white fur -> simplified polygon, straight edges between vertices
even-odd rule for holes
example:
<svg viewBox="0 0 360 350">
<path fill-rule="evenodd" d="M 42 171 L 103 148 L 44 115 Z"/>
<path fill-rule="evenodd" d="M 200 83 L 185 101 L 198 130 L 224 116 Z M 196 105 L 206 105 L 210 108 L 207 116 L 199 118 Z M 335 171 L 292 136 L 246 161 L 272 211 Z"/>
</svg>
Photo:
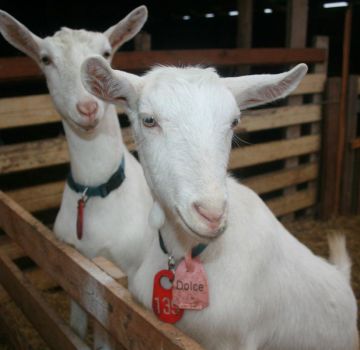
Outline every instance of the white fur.
<svg viewBox="0 0 360 350">
<path fill-rule="evenodd" d="M 131 119 L 146 178 L 160 206 L 153 211 L 152 223 L 163 224 L 161 231 L 167 248 L 179 262 L 189 249 L 200 242 L 207 242 L 209 247 L 200 255 L 209 279 L 210 306 L 203 311 L 186 311 L 184 317 L 177 325 L 209 350 L 261 349 L 266 350 L 355 350 L 357 334 L 356 324 L 357 310 L 355 298 L 345 274 L 326 261 L 316 256 L 289 233 L 255 193 L 228 176 L 226 172 L 232 137 L 231 123 L 239 112 L 237 105 L 242 106 L 264 103 L 286 95 L 296 87 L 306 72 L 306 65 L 300 65 L 285 74 L 221 79 L 213 70 L 196 68 L 157 68 L 141 78 L 114 71 L 101 59 L 91 58 L 82 67 L 85 86 L 94 93 L 105 95 L 106 99 L 116 101 L 121 97 Z M 130 289 L 143 304 L 150 308 L 154 273 L 167 267 L 167 257 L 160 249 L 157 236 L 154 236 L 144 262 L 134 277 L 129 280 Z M 193 201 L 201 201 L 212 208 L 225 200 L 227 209 L 222 219 L 225 232 L 212 230 L 192 206 Z M 113 87 L 100 92 L 92 88 L 96 83 L 96 77 L 88 73 L 96 68 L 103 72 L 102 77 Z M 142 119 L 150 116 L 156 119 L 158 126 L 150 128 L 143 125 Z M 161 206 L 163 213 L 158 213 Z"/>
<path fill-rule="evenodd" d="M 86 256 L 90 258 L 101 255 L 108 258 L 120 266 L 129 275 L 134 274 L 141 262 L 151 236 L 148 232 L 148 215 L 153 201 L 140 165 L 124 146 L 115 107 L 92 96 L 82 86 L 80 78 L 80 65 L 85 58 L 92 54 L 101 54 L 108 52 L 113 55 L 121 44 L 130 39 L 140 30 L 147 17 L 147 8 L 143 6 L 134 10 L 124 19 L 104 33 L 99 33 L 63 28 L 52 36 L 44 39 L 37 37 L 7 13 L 0 11 L 0 30 L 8 41 L 35 59 L 44 72 L 53 102 L 62 117 L 70 154 L 71 171 L 75 181 L 83 185 L 95 186 L 106 182 L 118 168 L 122 157 L 125 156 L 125 171 L 126 179 L 120 187 L 109 194 L 106 198 L 92 197 L 87 202 L 85 210 L 84 235 L 82 240 L 78 240 L 76 234 L 77 202 L 81 196 L 65 185 L 61 206 L 55 222 L 54 231 L 58 238 L 74 246 Z M 94 119 L 89 120 L 79 113 L 76 107 L 77 102 L 95 100 L 98 104 L 98 110 Z M 75 306 L 72 310 L 71 324 L 83 336 L 86 330 L 86 315 L 81 313 L 81 309 Z M 52 64 L 44 65 L 40 59 L 45 56 L 50 57 Z"/>
</svg>

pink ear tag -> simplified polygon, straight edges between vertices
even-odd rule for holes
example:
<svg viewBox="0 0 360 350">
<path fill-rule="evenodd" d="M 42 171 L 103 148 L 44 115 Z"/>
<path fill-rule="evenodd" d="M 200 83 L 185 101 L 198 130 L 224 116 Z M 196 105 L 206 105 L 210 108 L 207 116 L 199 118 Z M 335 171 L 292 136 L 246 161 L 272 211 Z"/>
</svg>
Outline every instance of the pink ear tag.
<svg viewBox="0 0 360 350">
<path fill-rule="evenodd" d="M 180 262 L 175 272 L 175 278 L 173 284 L 173 304 L 177 306 L 181 309 L 200 310 L 206 308 L 209 304 L 208 282 L 205 270 L 201 262 L 199 257 L 192 259 L 190 251 L 186 256 L 185 259 Z"/>
<path fill-rule="evenodd" d="M 175 323 L 181 319 L 183 315 L 184 311 L 173 305 L 172 299 L 173 295 L 173 287 L 167 288 L 163 287 L 161 283 L 162 278 L 167 279 L 171 284 L 175 276 L 172 270 L 161 270 L 155 275 L 154 280 L 153 293 L 152 304 L 152 308 L 157 317 L 164 322 L 171 323 Z"/>
</svg>

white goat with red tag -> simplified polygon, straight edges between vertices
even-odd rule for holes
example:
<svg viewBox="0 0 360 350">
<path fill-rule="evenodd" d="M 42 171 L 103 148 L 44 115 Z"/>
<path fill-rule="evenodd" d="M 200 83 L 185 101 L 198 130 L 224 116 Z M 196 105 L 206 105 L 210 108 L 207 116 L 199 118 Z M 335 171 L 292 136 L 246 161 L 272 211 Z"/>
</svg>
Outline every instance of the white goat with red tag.
<svg viewBox="0 0 360 350">
<path fill-rule="evenodd" d="M 58 238 L 74 246 L 90 259 L 101 254 L 117 264 L 129 275 L 134 274 L 141 262 L 151 236 L 148 232 L 148 217 L 153 201 L 140 164 L 127 150 L 122 139 L 116 108 L 91 95 L 84 89 L 80 79 L 80 66 L 84 59 L 95 54 L 100 54 L 110 62 L 114 54 L 121 45 L 135 36 L 147 20 L 147 10 L 144 5 L 134 10 L 118 23 L 102 33 L 63 28 L 50 37 L 39 38 L 6 12 L 0 10 L 0 30 L 6 40 L 35 60 L 45 75 L 50 94 L 57 110 L 61 115 L 70 153 L 71 173 L 71 181 L 65 187 L 60 210 L 57 216 L 54 228 L 55 233 Z M 86 315 L 73 303 L 71 321 L 73 326 L 82 337 L 87 329 Z M 76 191 L 68 185 L 76 189 L 84 189 Z"/>
<path fill-rule="evenodd" d="M 335 266 L 316 256 L 289 233 L 256 194 L 227 175 L 227 168 L 234 126 L 238 123 L 242 109 L 266 103 L 285 96 L 295 89 L 307 71 L 306 65 L 301 64 L 286 73 L 271 75 L 258 75 L 233 78 L 220 78 L 213 69 L 161 67 L 154 69 L 143 77 L 112 70 L 102 58 L 90 58 L 83 64 L 83 82 L 88 90 L 97 96 L 111 102 L 123 104 L 131 120 L 146 178 L 157 201 L 152 212 L 152 222 L 161 228 L 162 249 L 156 236 L 144 261 L 134 278 L 129 281 L 132 293 L 150 309 L 154 274 L 167 267 L 167 251 L 177 263 L 190 251 L 196 250 L 208 276 L 209 306 L 201 311 L 186 311 L 177 325 L 209 350 L 261 350 L 353 350 L 357 349 L 357 305 L 349 282 L 350 264 L 343 238 L 333 242 L 332 253 L 336 258 Z M 195 248 L 207 243 L 205 250 Z"/>
</svg>

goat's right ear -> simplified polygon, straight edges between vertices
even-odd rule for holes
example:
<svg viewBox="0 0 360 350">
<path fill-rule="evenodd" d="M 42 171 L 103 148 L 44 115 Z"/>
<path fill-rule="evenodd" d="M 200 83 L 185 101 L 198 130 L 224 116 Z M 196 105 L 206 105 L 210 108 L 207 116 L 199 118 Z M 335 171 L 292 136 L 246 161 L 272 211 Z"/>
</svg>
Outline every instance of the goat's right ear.
<svg viewBox="0 0 360 350">
<path fill-rule="evenodd" d="M 141 29 L 145 23 L 148 17 L 148 12 L 146 6 L 143 5 L 135 9 L 131 12 L 123 19 L 118 23 L 107 30 L 104 33 L 108 38 L 112 48 L 112 53 L 116 52 L 118 48 L 126 42 L 134 37 Z"/>
<path fill-rule="evenodd" d="M 116 71 L 112 69 L 107 61 L 102 56 L 95 56 L 87 59 L 82 63 L 81 70 L 81 79 L 83 84 L 87 91 L 99 98 L 110 103 L 123 105 L 126 108 L 130 109 L 134 108 L 137 98 L 137 88 L 139 85 L 141 78 L 135 75 L 121 71 Z"/>
<path fill-rule="evenodd" d="M 40 38 L 34 34 L 28 29 L 5 11 L 0 10 L 0 31 L 6 40 L 15 47 L 29 56 L 39 63 L 40 59 L 40 47 L 43 39 Z"/>
</svg>

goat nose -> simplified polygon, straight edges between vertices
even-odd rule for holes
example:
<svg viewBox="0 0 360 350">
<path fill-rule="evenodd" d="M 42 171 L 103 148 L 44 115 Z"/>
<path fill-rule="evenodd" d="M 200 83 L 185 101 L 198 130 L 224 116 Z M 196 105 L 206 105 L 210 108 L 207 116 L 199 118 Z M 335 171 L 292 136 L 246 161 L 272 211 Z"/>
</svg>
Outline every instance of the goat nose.
<svg viewBox="0 0 360 350">
<path fill-rule="evenodd" d="M 216 208 L 212 208 L 206 207 L 207 206 L 202 203 L 198 202 L 194 202 L 193 206 L 198 214 L 206 221 L 210 227 L 215 228 L 219 226 L 224 215 L 226 206 L 226 202 L 225 202 L 220 206 Z"/>
<path fill-rule="evenodd" d="M 78 112 L 87 117 L 91 117 L 94 116 L 98 109 L 98 103 L 95 101 L 85 101 L 81 102 L 78 102 L 76 105 Z"/>
</svg>

